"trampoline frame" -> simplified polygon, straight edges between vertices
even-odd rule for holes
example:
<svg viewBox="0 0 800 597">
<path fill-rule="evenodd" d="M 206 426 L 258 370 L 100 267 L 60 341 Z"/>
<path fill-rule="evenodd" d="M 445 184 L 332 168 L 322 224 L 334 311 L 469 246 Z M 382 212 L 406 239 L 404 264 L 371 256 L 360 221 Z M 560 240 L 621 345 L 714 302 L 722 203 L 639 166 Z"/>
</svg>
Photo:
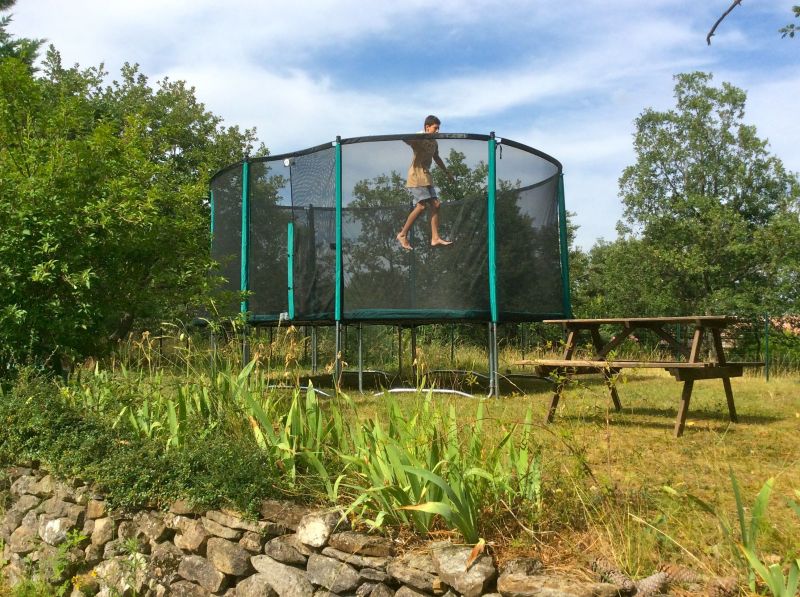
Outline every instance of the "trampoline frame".
<svg viewBox="0 0 800 597">
<path fill-rule="evenodd" d="M 363 369 L 361 354 L 361 324 L 380 325 L 396 325 L 401 329 L 406 326 L 412 330 L 412 352 L 415 327 L 428 323 L 483 322 L 488 323 L 489 396 L 499 396 L 499 371 L 497 337 L 497 325 L 501 323 L 497 300 L 496 225 L 497 176 L 496 164 L 498 146 L 513 147 L 537 156 L 553 164 L 557 169 L 557 200 L 563 312 L 541 313 L 535 317 L 515 319 L 514 322 L 573 317 L 569 285 L 569 255 L 563 173 L 562 164 L 550 155 L 528 146 L 508 139 L 500 139 L 492 132 L 488 135 L 457 133 L 370 136 L 343 139 L 339 136 L 332 142 L 295 152 L 256 158 L 248 158 L 225 167 L 212 176 L 212 182 L 219 176 L 236 168 L 241 168 L 241 235 L 240 290 L 243 295 L 238 309 L 246 324 L 242 339 L 242 349 L 245 362 L 249 361 L 249 349 L 246 326 L 279 326 L 283 323 L 310 326 L 312 330 L 321 325 L 335 325 L 335 378 L 339 379 L 342 371 L 341 342 L 343 325 L 359 323 L 359 385 L 361 390 L 361 373 Z M 424 139 L 466 139 L 487 142 L 487 209 L 489 317 L 483 320 L 467 317 L 419 317 L 382 319 L 345 317 L 343 312 L 342 235 L 342 147 L 347 144 L 367 142 Z M 292 159 L 331 148 L 334 149 L 336 261 L 334 319 L 295 319 L 292 270 L 293 251 L 288 251 L 287 312 L 270 315 L 250 313 L 247 294 L 250 290 L 250 201 L 249 174 L 250 164 L 264 161 L 275 162 Z M 212 245 L 216 226 L 214 193 L 212 188 L 209 193 Z M 295 233 L 291 219 L 287 227 L 287 238 L 291 242 Z M 316 344 L 314 339 L 313 369 L 317 363 Z"/>
</svg>

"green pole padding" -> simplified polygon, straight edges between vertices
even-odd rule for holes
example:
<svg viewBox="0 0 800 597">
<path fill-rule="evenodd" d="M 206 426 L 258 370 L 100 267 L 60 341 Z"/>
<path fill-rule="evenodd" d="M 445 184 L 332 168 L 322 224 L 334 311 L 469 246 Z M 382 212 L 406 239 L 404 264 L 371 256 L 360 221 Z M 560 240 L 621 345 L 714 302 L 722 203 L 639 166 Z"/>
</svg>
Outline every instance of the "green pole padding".
<svg viewBox="0 0 800 597">
<path fill-rule="evenodd" d="M 496 245 L 495 222 L 496 192 L 496 142 L 495 133 L 491 131 L 488 146 L 488 179 L 487 183 L 488 191 L 488 214 L 487 218 L 488 240 L 489 292 L 491 317 L 493 323 L 497 323 L 498 319 L 497 290 L 496 278 L 497 274 L 496 267 Z"/>
<path fill-rule="evenodd" d="M 342 208 L 342 160 L 341 137 L 337 135 L 335 143 L 335 195 L 336 205 L 335 214 L 336 218 L 335 227 L 336 234 L 335 277 L 335 321 L 341 321 L 342 315 Z"/>
<path fill-rule="evenodd" d="M 241 209 L 242 213 L 241 230 L 241 260 L 240 289 L 242 293 L 246 293 L 249 289 L 249 186 L 249 162 L 245 160 L 242 167 L 242 202 Z M 241 301 L 240 308 L 240 312 L 245 314 L 248 310 L 248 301 L 246 297 Z"/>
<path fill-rule="evenodd" d="M 293 264 L 294 242 L 294 225 L 292 221 L 287 222 L 287 273 L 288 315 L 290 320 L 294 320 L 294 303 L 293 280 Z"/>
<path fill-rule="evenodd" d="M 571 302 L 570 284 L 569 277 L 569 251 L 567 227 L 563 173 L 559 173 L 558 190 L 558 203 L 560 243 L 563 312 L 564 316 L 569 318 L 573 317 Z"/>
</svg>

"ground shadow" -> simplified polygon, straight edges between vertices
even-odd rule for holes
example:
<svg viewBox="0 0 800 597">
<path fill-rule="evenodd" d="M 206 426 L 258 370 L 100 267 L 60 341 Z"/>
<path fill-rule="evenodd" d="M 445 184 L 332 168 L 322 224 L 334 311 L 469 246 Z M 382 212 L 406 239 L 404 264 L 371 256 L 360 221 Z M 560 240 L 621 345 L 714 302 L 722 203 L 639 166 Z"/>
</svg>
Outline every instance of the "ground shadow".
<svg viewBox="0 0 800 597">
<path fill-rule="evenodd" d="M 599 410 L 592 413 L 581 414 L 573 413 L 558 413 L 554 422 L 559 420 L 577 422 L 605 424 L 607 419 L 615 426 L 630 426 L 659 428 L 664 427 L 674 427 L 677 409 L 648 407 L 623 407 L 623 410 L 618 412 L 610 408 L 608 412 Z M 695 411 L 690 409 L 687 418 L 687 422 L 701 422 L 705 421 L 725 424 L 730 423 L 727 411 L 719 410 L 712 411 L 705 409 L 699 409 Z M 763 415 L 746 415 L 738 414 L 738 424 L 774 424 L 783 421 L 786 417 Z M 640 419 L 645 417 L 664 418 L 664 423 L 654 420 Z"/>
</svg>

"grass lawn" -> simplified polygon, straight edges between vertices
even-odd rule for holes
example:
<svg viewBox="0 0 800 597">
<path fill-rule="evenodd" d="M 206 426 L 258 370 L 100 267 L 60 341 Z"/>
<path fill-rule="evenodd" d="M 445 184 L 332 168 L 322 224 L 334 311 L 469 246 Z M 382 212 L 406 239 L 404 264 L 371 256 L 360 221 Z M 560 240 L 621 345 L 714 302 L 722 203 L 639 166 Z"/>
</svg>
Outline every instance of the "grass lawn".
<svg viewBox="0 0 800 597">
<path fill-rule="evenodd" d="M 696 381 L 684 436 L 675 439 L 673 431 L 682 385 L 661 370 L 638 370 L 620 377 L 618 389 L 623 409 L 616 413 L 600 376 L 586 376 L 567 388 L 552 425 L 542 424 L 551 392 L 549 383 L 527 393 L 488 401 L 486 413 L 501 426 L 522 422 L 529 404 L 533 407 L 536 436 L 542 446 L 546 478 L 551 488 L 546 499 L 541 535 L 516 532 L 507 536 L 498 522 L 496 540 L 506 557 L 535 549 L 552 564 L 573 568 L 586 554 L 602 555 L 616 561 L 633 575 L 649 573 L 663 558 L 719 574 L 732 573 L 736 563 L 721 530 L 718 518 L 702 510 L 688 495 L 696 496 L 712 507 L 738 534 L 736 504 L 730 476 L 731 469 L 741 485 L 746 517 L 759 490 L 770 477 L 776 480 L 758 546 L 773 558 L 800 553 L 800 519 L 787 505 L 786 498 L 799 499 L 794 490 L 800 490 L 800 380 L 796 377 L 774 377 L 768 382 L 758 375 L 732 379 L 739 424 L 730 423 L 721 380 Z M 462 413 L 467 426 L 474 405 L 465 398 L 448 398 Z"/>
<path fill-rule="evenodd" d="M 734 544 L 740 537 L 731 471 L 739 483 L 748 525 L 756 495 L 768 479 L 774 479 L 774 489 L 759 527 L 757 550 L 763 561 L 782 562 L 800 556 L 800 520 L 787 501 L 800 501 L 800 378 L 782 375 L 769 381 L 754 375 L 731 379 L 740 422 L 730 424 L 721 380 L 696 381 L 684 436 L 672 436 L 682 386 L 664 371 L 626 369 L 617 382 L 623 409 L 616 413 L 600 376 L 585 376 L 567 387 L 552 425 L 542 424 L 553 387 L 545 381 L 534 382 L 522 393 L 484 401 L 483 430 L 484 446 L 494 446 L 512 427 L 520 433 L 529 408 L 532 412 L 532 451 L 541 451 L 541 506 L 528 507 L 529 502 L 504 503 L 501 498 L 482 504 L 480 531 L 500 562 L 521 554 L 539 557 L 549 566 L 594 579 L 588 565 L 592 557 L 604 557 L 633 577 L 648 576 L 664 563 L 683 564 L 706 574 L 743 576 L 745 568 Z M 92 433 L 99 433 L 117 419 L 123 403 L 134 412 L 137 403 L 149 404 L 151 414 L 176 397 L 177 389 L 186 384 L 183 397 L 208 398 L 205 421 L 186 426 L 183 451 L 194 446 L 204 452 L 203 443 L 227 433 L 247 454 L 261 454 L 252 437 L 252 419 L 244 416 L 242 396 L 249 391 L 256 397 L 282 392 L 267 424 L 279 431 L 281 406 L 291 392 L 269 390 L 265 380 L 240 385 L 235 370 L 223 385 L 187 368 L 186 372 L 113 370 L 102 374 L 92 373 L 55 393 L 70 398 L 78 413 L 92 411 L 98 422 Z M 437 421 L 453 407 L 457 413 L 458 439 L 456 450 L 466 450 L 475 434 L 478 400 L 452 395 L 434 395 Z M 386 417 L 387 396 L 349 392 L 356 410 L 339 412 L 348 426 L 356 417 L 364 421 Z M 202 461 L 213 472 L 200 496 L 224 485 L 248 487 L 246 475 L 265 471 L 259 459 L 241 459 L 240 476 L 230 482 L 230 471 L 215 479 L 214 453 Z M 412 545 L 435 538 L 450 537 L 457 541 L 460 535 L 438 523 L 429 537 L 414 536 L 408 528 L 391 531 Z M 425 393 L 399 395 L 401 418 L 421 416 Z M 308 497 L 320 491 L 320 482 L 311 482 L 291 489 Z M 165 446 L 169 425 L 163 420 L 153 445 Z M 134 477 L 143 471 L 137 459 L 120 461 Z M 330 411 L 336 403 L 323 397 L 320 408 Z M 333 460 L 325 460 L 331 474 L 338 475 Z M 217 451 L 226 454 L 227 444 L 220 443 Z M 319 502 L 326 503 L 325 493 L 319 493 Z"/>
</svg>

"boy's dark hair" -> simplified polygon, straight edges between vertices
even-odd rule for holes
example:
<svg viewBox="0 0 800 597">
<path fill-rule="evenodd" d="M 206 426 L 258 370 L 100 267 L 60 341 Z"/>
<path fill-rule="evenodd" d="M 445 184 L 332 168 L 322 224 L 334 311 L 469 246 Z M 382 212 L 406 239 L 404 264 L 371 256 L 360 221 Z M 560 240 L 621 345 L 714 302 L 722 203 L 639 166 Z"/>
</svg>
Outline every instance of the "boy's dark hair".
<svg viewBox="0 0 800 597">
<path fill-rule="evenodd" d="M 441 122 L 439 118 L 434 115 L 428 115 L 425 120 L 424 122 L 424 126 L 435 125 L 441 125 Z"/>
</svg>

